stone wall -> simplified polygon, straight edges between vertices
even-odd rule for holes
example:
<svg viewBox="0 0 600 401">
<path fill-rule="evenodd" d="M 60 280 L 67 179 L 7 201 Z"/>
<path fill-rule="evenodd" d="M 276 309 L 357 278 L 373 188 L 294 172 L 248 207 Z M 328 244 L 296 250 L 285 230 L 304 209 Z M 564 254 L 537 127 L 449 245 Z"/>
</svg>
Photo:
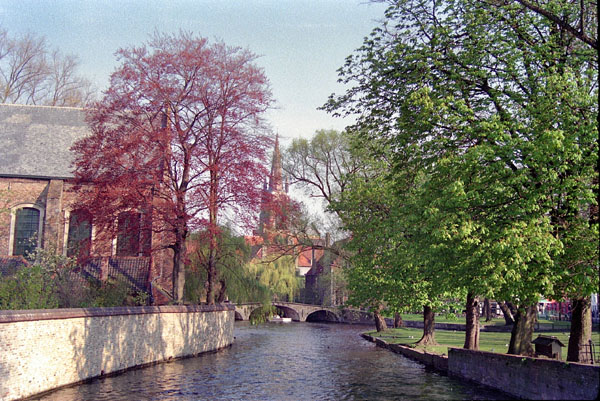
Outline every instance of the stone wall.
<svg viewBox="0 0 600 401">
<path fill-rule="evenodd" d="M 553 400 L 574 400 L 597 399 L 599 394 L 600 372 L 600 366 L 587 365 L 576 363 L 567 363 L 548 359 L 530 358 L 520 356 L 451 348 L 448 357 L 448 374 L 453 375 L 499 389 L 519 398 Z"/>
<path fill-rule="evenodd" d="M 66 309 L 30 311 L 0 311 L 0 400 L 11 400 L 27 397 L 63 386 L 135 367 L 191 356 L 229 346 L 233 341 L 234 309 L 232 305 L 211 306 L 178 306 Z"/>
<path fill-rule="evenodd" d="M 417 361 L 436 370 L 446 373 L 448 369 L 448 357 L 444 355 L 440 355 L 398 344 L 389 344 L 385 341 L 363 333 L 361 336 L 368 341 L 374 342 L 377 346 L 388 349 L 396 353 L 401 354 L 409 358 Z"/>
<path fill-rule="evenodd" d="M 598 400 L 600 380 L 600 366 L 564 362 L 540 358 L 531 358 L 519 356 L 461 349 L 457 348 L 450 348 L 447 356 L 433 354 L 399 344 L 389 344 L 385 341 L 363 333 L 362 337 L 380 347 L 385 348 L 422 363 L 437 370 L 462 379 L 479 383 L 520 399 L 559 400 Z"/>
</svg>

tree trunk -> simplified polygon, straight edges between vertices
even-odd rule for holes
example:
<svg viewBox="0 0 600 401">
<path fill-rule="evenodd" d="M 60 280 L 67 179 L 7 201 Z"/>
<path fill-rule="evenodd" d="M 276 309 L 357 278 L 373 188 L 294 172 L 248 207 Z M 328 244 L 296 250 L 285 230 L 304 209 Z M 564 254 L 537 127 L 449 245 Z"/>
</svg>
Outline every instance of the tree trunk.
<svg viewBox="0 0 600 401">
<path fill-rule="evenodd" d="M 470 291 L 467 295 L 466 306 L 466 326 L 464 348 L 471 350 L 479 350 L 479 302 L 478 297 L 473 294 Z"/>
<path fill-rule="evenodd" d="M 176 232 L 176 239 L 173 248 L 174 252 L 173 257 L 173 274 L 172 278 L 173 294 L 173 299 L 176 304 L 182 304 L 183 302 L 185 281 L 185 265 L 184 261 L 186 236 Z"/>
<path fill-rule="evenodd" d="M 484 299 L 484 304 L 483 308 L 484 310 L 484 314 L 486 318 L 485 322 L 488 322 L 492 320 L 491 301 L 487 298 Z"/>
<path fill-rule="evenodd" d="M 537 305 L 533 305 L 525 308 L 521 307 L 517 310 L 517 313 L 515 323 L 512 328 L 508 354 L 531 356 L 534 354 L 531 342 L 533 337 L 534 327 L 537 320 Z"/>
<path fill-rule="evenodd" d="M 387 322 L 386 324 L 385 319 L 382 315 L 381 312 L 383 308 L 380 306 L 374 313 L 374 318 L 377 332 L 381 332 L 386 330 L 387 328 Z"/>
<path fill-rule="evenodd" d="M 515 321 L 513 315 L 506 302 L 505 303 L 504 301 L 499 303 L 500 309 L 502 310 L 505 321 L 505 325 L 508 326 L 510 325 L 514 325 Z"/>
<path fill-rule="evenodd" d="M 219 294 L 217 300 L 218 303 L 222 303 L 225 301 L 226 297 L 226 284 L 225 280 L 220 280 L 220 285 Z"/>
<path fill-rule="evenodd" d="M 424 325 L 422 338 L 415 345 L 438 345 L 435 339 L 435 315 L 431 307 L 425 304 L 423 313 Z"/>
<path fill-rule="evenodd" d="M 208 228 L 209 238 L 209 250 L 207 271 L 208 275 L 207 298 L 207 305 L 215 305 L 215 288 L 217 276 L 217 269 L 216 265 L 217 259 L 217 251 L 218 247 L 217 242 L 217 237 L 219 234 L 217 216 L 218 218 L 218 205 L 217 201 L 218 175 L 216 169 L 210 171 L 209 198 L 209 224 Z"/>
<path fill-rule="evenodd" d="M 395 313 L 394 318 L 394 328 L 397 328 L 404 327 L 404 325 L 401 314 L 399 313 Z"/>
<path fill-rule="evenodd" d="M 210 253 L 207 264 L 207 288 L 206 301 L 208 305 L 215 305 L 215 278 L 214 280 L 215 275 L 214 262 L 213 258 Z"/>
<path fill-rule="evenodd" d="M 586 363 L 591 363 L 590 354 L 586 352 L 586 346 L 588 346 L 591 339 L 592 330 L 591 305 L 591 297 L 587 297 L 572 299 L 572 309 L 570 334 L 567 353 L 567 361 Z"/>
<path fill-rule="evenodd" d="M 511 312 L 513 317 L 516 316 L 517 312 L 517 307 L 516 309 L 515 305 L 510 302 L 507 301 L 506 304 Z"/>
</svg>

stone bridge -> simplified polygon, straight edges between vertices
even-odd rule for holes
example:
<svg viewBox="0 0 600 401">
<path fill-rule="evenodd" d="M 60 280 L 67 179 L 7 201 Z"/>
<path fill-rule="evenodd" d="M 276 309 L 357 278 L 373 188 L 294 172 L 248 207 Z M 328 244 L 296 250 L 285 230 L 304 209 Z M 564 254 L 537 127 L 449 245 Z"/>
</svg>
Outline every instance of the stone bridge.
<svg viewBox="0 0 600 401">
<path fill-rule="evenodd" d="M 325 321 L 351 323 L 373 324 L 372 315 L 367 312 L 350 309 L 341 309 L 337 307 L 330 307 L 319 305 L 304 304 L 298 303 L 273 301 L 272 305 L 278 308 L 279 312 L 282 317 L 288 317 L 295 321 L 301 322 L 310 321 Z M 251 313 L 263 305 L 260 303 L 249 303 L 245 304 L 235 304 L 235 320 L 249 320 Z"/>
</svg>

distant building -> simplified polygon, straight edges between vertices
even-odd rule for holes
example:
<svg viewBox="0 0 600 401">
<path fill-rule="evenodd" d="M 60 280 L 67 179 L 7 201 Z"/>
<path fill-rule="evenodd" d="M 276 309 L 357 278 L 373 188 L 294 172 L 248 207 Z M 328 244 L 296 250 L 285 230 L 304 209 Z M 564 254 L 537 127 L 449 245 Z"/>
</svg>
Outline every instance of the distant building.
<svg viewBox="0 0 600 401">
<path fill-rule="evenodd" d="M 246 236 L 246 243 L 252 247 L 252 256 L 254 260 L 263 260 L 270 255 L 293 254 L 296 260 L 296 274 L 305 277 L 305 289 L 300 297 L 300 301 L 317 304 L 329 304 L 338 305 L 344 303 L 348 295 L 337 291 L 334 281 L 335 272 L 339 270 L 342 265 L 341 258 L 329 250 L 329 236 L 325 239 L 317 237 L 309 239 L 309 244 L 300 245 L 295 237 L 289 233 L 285 220 L 285 210 L 280 209 L 288 203 L 288 182 L 284 180 L 278 139 L 276 136 L 269 177 L 265 181 L 258 227 L 253 236 Z"/>
</svg>

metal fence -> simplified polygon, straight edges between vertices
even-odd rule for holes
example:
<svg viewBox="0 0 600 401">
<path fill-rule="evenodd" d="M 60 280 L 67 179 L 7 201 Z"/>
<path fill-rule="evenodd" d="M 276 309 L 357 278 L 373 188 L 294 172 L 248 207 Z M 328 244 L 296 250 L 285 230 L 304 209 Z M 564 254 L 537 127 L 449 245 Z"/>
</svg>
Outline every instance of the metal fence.
<svg viewBox="0 0 600 401">
<path fill-rule="evenodd" d="M 594 343 L 590 340 L 587 344 L 583 344 L 584 361 L 581 362 L 587 363 L 596 364 L 600 363 L 600 343 Z"/>
<path fill-rule="evenodd" d="M 110 279 L 117 281 L 123 282 L 133 290 L 147 292 L 149 289 L 148 279 L 150 267 L 149 258 L 145 257 L 96 257 L 89 259 L 85 265 L 81 269 L 84 276 L 88 278 L 93 278 L 97 280 Z"/>
</svg>

